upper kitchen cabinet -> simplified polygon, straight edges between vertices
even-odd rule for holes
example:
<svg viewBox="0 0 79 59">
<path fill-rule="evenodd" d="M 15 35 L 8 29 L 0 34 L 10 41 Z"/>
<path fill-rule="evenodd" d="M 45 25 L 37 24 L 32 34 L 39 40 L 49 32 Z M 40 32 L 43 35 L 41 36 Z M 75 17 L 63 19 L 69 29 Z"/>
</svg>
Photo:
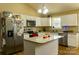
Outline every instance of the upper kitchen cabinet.
<svg viewBox="0 0 79 59">
<path fill-rule="evenodd" d="M 50 19 L 48 18 L 41 18 L 40 22 L 41 20 L 41 26 L 50 26 Z"/>
<path fill-rule="evenodd" d="M 41 26 L 41 22 L 40 18 L 37 18 L 36 21 L 36 26 Z"/>
<path fill-rule="evenodd" d="M 61 16 L 61 25 L 64 26 L 77 26 L 77 14 L 71 14 L 67 15 Z"/>
<path fill-rule="evenodd" d="M 36 26 L 50 26 L 50 22 L 49 18 L 40 18 L 36 19 Z"/>
</svg>

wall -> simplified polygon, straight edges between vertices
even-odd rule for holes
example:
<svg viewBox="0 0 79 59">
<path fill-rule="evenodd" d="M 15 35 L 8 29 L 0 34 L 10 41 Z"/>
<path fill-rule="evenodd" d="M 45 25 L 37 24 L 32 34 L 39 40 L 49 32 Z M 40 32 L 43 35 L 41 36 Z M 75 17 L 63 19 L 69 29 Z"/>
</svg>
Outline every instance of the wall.
<svg viewBox="0 0 79 59">
<path fill-rule="evenodd" d="M 0 12 L 5 11 L 9 11 L 20 14 L 24 14 L 32 16 L 38 16 L 36 12 L 30 7 L 29 6 L 28 4 L 20 3 L 0 3 Z"/>
<path fill-rule="evenodd" d="M 75 9 L 77 10 L 71 10 L 58 13 L 51 14 L 52 17 L 55 17 L 65 15 L 71 14 L 75 14 L 79 13 L 79 9 Z"/>
<path fill-rule="evenodd" d="M 70 33 L 77 33 L 78 31 L 78 26 L 68 26 L 67 29 L 63 29 L 65 28 L 63 25 L 62 29 L 63 27 L 62 31 L 68 31 Z"/>
</svg>

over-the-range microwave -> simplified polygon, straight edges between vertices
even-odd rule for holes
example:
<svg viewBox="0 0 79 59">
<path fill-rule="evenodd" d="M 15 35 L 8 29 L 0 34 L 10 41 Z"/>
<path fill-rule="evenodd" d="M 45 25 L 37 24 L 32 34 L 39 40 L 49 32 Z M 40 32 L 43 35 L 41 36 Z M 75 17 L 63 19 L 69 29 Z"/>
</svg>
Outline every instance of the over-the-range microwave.
<svg viewBox="0 0 79 59">
<path fill-rule="evenodd" d="M 26 20 L 26 23 L 27 27 L 35 27 L 36 25 L 36 21 L 32 20 Z"/>
</svg>

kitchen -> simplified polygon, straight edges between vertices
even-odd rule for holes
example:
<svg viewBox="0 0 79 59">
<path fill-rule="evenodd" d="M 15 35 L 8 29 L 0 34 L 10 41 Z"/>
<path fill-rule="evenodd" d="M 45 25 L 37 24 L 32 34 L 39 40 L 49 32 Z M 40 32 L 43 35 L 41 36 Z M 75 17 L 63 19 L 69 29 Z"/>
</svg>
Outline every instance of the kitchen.
<svg viewBox="0 0 79 59">
<path fill-rule="evenodd" d="M 10 4 L 2 3 L 4 4 L 0 4 L 1 17 L 0 19 L 3 20 L 4 17 L 5 19 L 5 21 L 3 21 L 5 24 L 3 26 L 1 22 L 0 25 L 1 23 L 1 28 L 7 28 L 3 30 L 0 30 L 0 33 L 2 33 L 4 34 L 0 34 L 0 37 L 1 37 L 0 40 L 1 44 L 0 45 L 1 54 L 0 52 L 1 56 L 3 54 L 7 54 L 24 55 L 70 55 L 70 54 L 72 55 L 79 54 L 79 50 L 78 52 L 79 46 L 79 32 L 78 34 L 79 28 L 79 9 L 78 11 L 79 6 L 78 6 L 79 4 L 75 3 L 68 3 L 70 4 L 63 3 L 65 4 L 59 3 L 58 4 L 52 3 L 48 4 L 48 3 L 46 4 L 42 3 L 44 4 L 36 3 L 28 3 L 30 4 L 26 3 L 25 4 L 17 3 Z M 44 7 L 44 5 L 46 9 L 47 7 L 49 11 L 47 14 L 42 14 L 36 11 L 37 10 Z M 10 46 L 7 46 L 11 44 L 13 43 L 14 47 Z M 7 18 L 11 18 L 12 20 L 13 21 L 7 20 Z M 12 17 L 7 17 L 10 16 L 10 14 L 14 15 Z M 73 6 L 73 7 L 70 6 L 74 5 Z M 8 48 L 9 50 L 6 49 Z M 7 35 L 5 35 L 6 33 Z M 41 5 L 43 6 L 40 6 Z M 7 33 L 8 31 L 8 34 Z M 13 41 L 15 42 L 12 42 Z M 5 34 L 4 33 L 5 32 Z"/>
</svg>

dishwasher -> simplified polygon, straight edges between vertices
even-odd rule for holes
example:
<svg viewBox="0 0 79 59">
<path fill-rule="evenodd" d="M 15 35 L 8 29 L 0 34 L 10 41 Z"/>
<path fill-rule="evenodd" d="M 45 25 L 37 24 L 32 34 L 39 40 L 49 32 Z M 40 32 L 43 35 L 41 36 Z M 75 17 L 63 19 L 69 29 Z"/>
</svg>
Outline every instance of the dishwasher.
<svg viewBox="0 0 79 59">
<path fill-rule="evenodd" d="M 68 46 L 68 32 L 62 32 L 64 33 L 59 33 L 59 35 L 63 36 L 63 37 L 59 39 L 59 45 L 66 46 Z"/>
</svg>

